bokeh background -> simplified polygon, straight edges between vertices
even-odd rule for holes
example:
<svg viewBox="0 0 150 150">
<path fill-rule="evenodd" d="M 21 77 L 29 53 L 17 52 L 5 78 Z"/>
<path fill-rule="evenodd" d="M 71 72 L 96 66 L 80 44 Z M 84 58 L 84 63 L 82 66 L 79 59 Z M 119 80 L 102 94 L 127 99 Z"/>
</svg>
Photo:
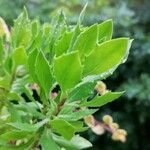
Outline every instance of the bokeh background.
<svg viewBox="0 0 150 150">
<path fill-rule="evenodd" d="M 113 76 L 105 81 L 110 89 L 114 91 L 119 90 L 126 90 L 126 94 L 118 100 L 109 104 L 109 105 L 102 107 L 96 115 L 96 119 L 100 120 L 104 114 L 108 114 L 112 115 L 115 121 L 119 123 L 121 127 L 127 130 L 128 134 L 127 141 L 123 144 L 119 142 L 115 142 L 111 140 L 111 135 L 107 133 L 101 136 L 96 136 L 90 130 L 82 135 L 89 139 L 94 145 L 93 150 L 150 150 L 150 0 L 0 0 L 0 16 L 4 18 L 7 23 L 9 27 L 13 24 L 13 20 L 19 15 L 25 5 L 29 13 L 30 18 L 39 18 L 43 22 L 49 22 L 52 16 L 61 9 L 65 12 L 68 19 L 71 24 L 75 24 L 79 14 L 86 2 L 88 2 L 88 6 L 83 24 L 88 25 L 92 24 L 96 22 L 100 23 L 107 19 L 112 18 L 114 22 L 114 32 L 113 37 L 118 37 L 125 36 L 129 37 L 134 38 L 133 45 L 131 49 L 128 61 L 119 68 L 113 75 Z"/>
</svg>

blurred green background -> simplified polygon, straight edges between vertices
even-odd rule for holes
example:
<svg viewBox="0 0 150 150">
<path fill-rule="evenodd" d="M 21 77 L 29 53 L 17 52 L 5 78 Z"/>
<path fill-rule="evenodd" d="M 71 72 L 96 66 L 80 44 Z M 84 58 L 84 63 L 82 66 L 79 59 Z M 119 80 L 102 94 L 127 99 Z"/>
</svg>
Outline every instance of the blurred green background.
<svg viewBox="0 0 150 150">
<path fill-rule="evenodd" d="M 126 94 L 118 100 L 109 104 L 109 105 L 102 107 L 96 115 L 96 119 L 100 120 L 104 114 L 109 114 L 113 116 L 115 121 L 119 123 L 121 127 L 127 130 L 128 134 L 127 140 L 124 144 L 117 142 L 112 141 L 109 133 L 99 136 L 94 135 L 91 131 L 89 131 L 83 135 L 95 144 L 92 150 L 150 150 L 150 0 L 81 0 L 22 0 L 0 0 L 0 16 L 3 17 L 9 26 L 13 25 L 13 19 L 17 17 L 21 12 L 23 7 L 26 6 L 28 10 L 30 18 L 39 18 L 41 22 L 45 22 L 50 21 L 52 16 L 55 15 L 58 10 L 63 9 L 65 12 L 71 24 L 74 24 L 78 18 L 79 14 L 86 2 L 88 2 L 88 5 L 84 21 L 84 25 L 89 25 L 97 22 L 99 23 L 107 19 L 112 18 L 114 22 L 114 37 L 128 36 L 135 39 L 132 46 L 128 61 L 119 68 L 113 75 L 113 76 L 105 81 L 107 84 L 109 89 L 115 90 L 126 90 Z"/>
</svg>

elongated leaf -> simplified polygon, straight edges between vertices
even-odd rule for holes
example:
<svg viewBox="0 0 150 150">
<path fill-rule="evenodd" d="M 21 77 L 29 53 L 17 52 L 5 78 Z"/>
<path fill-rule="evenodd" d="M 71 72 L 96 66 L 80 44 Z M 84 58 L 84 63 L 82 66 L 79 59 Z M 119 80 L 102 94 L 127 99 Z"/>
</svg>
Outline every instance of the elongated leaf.
<svg viewBox="0 0 150 150">
<path fill-rule="evenodd" d="M 87 76 L 84 78 L 83 79 L 84 82 L 93 82 L 94 81 L 106 79 L 107 77 L 111 76 L 118 66 L 117 65 L 112 68 L 103 73 L 96 75 L 91 75 Z M 126 61 L 129 53 L 128 53 L 132 43 L 133 39 L 132 39 L 130 40 L 129 40 L 128 44 L 127 53 L 126 53 L 124 58 L 122 62 L 123 63 Z"/>
<path fill-rule="evenodd" d="M 35 69 L 36 75 L 41 87 L 43 88 L 46 96 L 48 96 L 49 92 L 52 87 L 53 79 L 50 66 L 49 66 L 48 62 L 45 57 L 43 53 L 44 52 L 39 52 L 39 53 L 37 57 L 35 65 Z"/>
<path fill-rule="evenodd" d="M 4 46 L 3 41 L 0 37 L 0 65 L 2 62 L 3 54 Z"/>
<path fill-rule="evenodd" d="M 75 53 L 66 54 L 68 55 L 63 55 L 57 58 L 55 58 L 54 63 L 54 74 L 56 78 L 56 79 L 60 86 L 63 91 L 67 91 L 66 90 L 71 88 L 75 86 L 81 79 L 82 69 L 79 57 L 78 52 L 73 52 Z"/>
<path fill-rule="evenodd" d="M 73 32 L 66 32 L 62 37 L 57 43 L 54 48 L 56 55 L 57 56 L 59 56 L 66 52 L 67 52 L 68 49 L 71 41 Z"/>
<path fill-rule="evenodd" d="M 86 3 L 81 12 L 79 16 L 78 23 L 77 24 L 81 25 L 82 22 L 84 18 L 86 9 L 88 4 L 89 3 Z"/>
<path fill-rule="evenodd" d="M 38 53 L 38 51 L 39 50 L 35 49 L 29 53 L 28 58 L 28 66 L 29 72 L 31 75 L 34 81 L 38 83 L 38 81 L 35 71 L 35 64 Z"/>
<path fill-rule="evenodd" d="M 13 126 L 13 127 L 22 131 L 33 132 L 35 132 L 39 129 L 37 127 L 31 124 L 18 122 L 13 122 L 15 123 L 8 123 L 8 125 Z"/>
<path fill-rule="evenodd" d="M 111 102 L 116 99 L 120 97 L 124 92 L 109 92 L 101 96 L 98 96 L 92 100 L 88 102 L 85 102 L 80 105 L 84 106 L 95 107 L 100 107 L 110 102 Z"/>
<path fill-rule="evenodd" d="M 97 24 L 94 25 L 90 27 L 79 35 L 74 45 L 72 50 L 78 50 L 81 58 L 82 58 L 83 55 L 88 55 L 92 49 L 93 49 L 96 44 L 97 38 L 98 33 Z"/>
<path fill-rule="evenodd" d="M 49 121 L 46 119 L 45 120 L 41 120 L 43 121 L 36 123 L 38 124 L 31 124 L 18 122 L 6 123 L 9 125 L 13 127 L 22 131 L 33 132 L 35 132 L 46 123 Z"/>
<path fill-rule="evenodd" d="M 61 135 L 66 139 L 70 140 L 73 136 L 75 132 L 74 127 L 66 121 L 62 119 L 54 119 L 56 120 L 52 120 L 50 123 L 51 126 L 54 131 L 55 132 Z"/>
<path fill-rule="evenodd" d="M 30 132 L 15 130 L 11 130 L 13 131 L 9 131 L 1 135 L 0 134 L 0 139 L 9 141 L 14 140 L 24 139 L 26 136 L 30 135 L 30 136 L 32 135 L 28 133 Z"/>
<path fill-rule="evenodd" d="M 71 112 L 68 114 L 59 115 L 59 118 L 61 118 L 68 121 L 76 121 L 81 119 L 84 118 L 84 117 L 95 113 L 98 109 L 86 109 L 84 110 L 80 110 L 75 112 Z"/>
<path fill-rule="evenodd" d="M 125 58 L 127 54 L 129 49 L 128 48 L 129 39 L 127 38 L 118 38 L 120 39 L 116 39 L 105 42 L 97 46 L 93 51 L 86 59 L 84 63 L 84 68 L 83 72 L 84 76 L 91 75 L 97 75 L 108 71 L 113 68 L 117 66 L 124 61 L 124 57 Z"/>
<path fill-rule="evenodd" d="M 109 20 L 107 20 L 102 23 L 98 25 L 98 33 L 99 31 L 98 35 L 98 39 L 99 43 L 103 42 L 104 41 L 110 40 L 112 38 L 113 28 L 113 24 L 111 19 Z"/>
<path fill-rule="evenodd" d="M 60 150 L 60 149 L 56 144 L 52 137 L 50 132 L 45 130 L 40 140 L 40 143 L 42 147 L 42 150 L 46 150 L 50 149 L 55 150 Z"/>
<path fill-rule="evenodd" d="M 30 42 L 32 33 L 31 28 L 30 20 L 28 19 L 28 15 L 26 9 L 24 9 L 23 13 L 21 13 L 17 19 L 16 19 L 14 23 L 14 27 L 12 29 L 11 43 L 13 47 L 14 48 L 21 47 L 19 46 L 27 47 Z"/>
</svg>

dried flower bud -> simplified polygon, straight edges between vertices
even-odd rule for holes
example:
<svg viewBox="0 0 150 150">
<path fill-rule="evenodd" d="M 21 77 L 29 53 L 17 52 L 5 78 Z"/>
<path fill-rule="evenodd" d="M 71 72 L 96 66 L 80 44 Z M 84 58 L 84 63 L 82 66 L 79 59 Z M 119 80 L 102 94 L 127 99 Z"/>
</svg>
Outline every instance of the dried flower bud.
<svg viewBox="0 0 150 150">
<path fill-rule="evenodd" d="M 91 115 L 88 116 L 84 118 L 84 122 L 90 127 L 93 127 L 94 125 L 94 117 Z"/>
<path fill-rule="evenodd" d="M 126 142 L 124 141 L 126 141 L 126 137 L 127 133 L 126 131 L 122 129 L 119 129 L 115 131 L 112 135 L 112 139 L 116 141 Z"/>
<path fill-rule="evenodd" d="M 103 127 L 99 124 L 97 124 L 97 125 L 91 128 L 94 133 L 98 135 L 102 135 L 105 131 Z"/>
<path fill-rule="evenodd" d="M 107 115 L 103 116 L 103 122 L 108 125 L 109 125 L 113 123 L 113 119 L 110 115 Z"/>
</svg>

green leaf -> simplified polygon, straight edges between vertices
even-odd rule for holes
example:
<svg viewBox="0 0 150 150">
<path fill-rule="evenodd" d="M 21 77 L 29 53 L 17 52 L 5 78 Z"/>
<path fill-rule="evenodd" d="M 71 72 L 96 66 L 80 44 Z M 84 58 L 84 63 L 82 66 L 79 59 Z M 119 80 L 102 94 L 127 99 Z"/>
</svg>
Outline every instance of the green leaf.
<svg viewBox="0 0 150 150">
<path fill-rule="evenodd" d="M 101 43 L 105 41 L 110 40 L 112 38 L 113 28 L 113 24 L 111 19 L 109 20 L 107 20 L 102 23 L 98 25 L 98 31 L 99 31 L 98 35 L 98 39 L 99 43 Z"/>
<path fill-rule="evenodd" d="M 120 39 L 115 39 L 108 41 L 105 42 L 97 46 L 87 58 L 85 59 L 83 73 L 84 76 L 91 75 L 96 75 L 107 72 L 113 68 L 117 68 L 118 65 L 124 62 L 124 59 L 128 53 L 128 47 L 129 39 L 127 38 L 118 38 Z"/>
<path fill-rule="evenodd" d="M 61 135 L 66 139 L 70 140 L 73 136 L 75 132 L 74 128 L 71 124 L 66 121 L 62 119 L 54 119 L 56 120 L 52 120 L 50 123 L 51 127 L 53 130 L 55 132 Z"/>
<path fill-rule="evenodd" d="M 65 32 L 65 34 L 63 34 L 63 35 L 59 41 L 57 43 L 54 48 L 56 55 L 57 56 L 59 56 L 66 52 L 67 52 L 68 49 L 72 38 L 73 32 Z"/>
<path fill-rule="evenodd" d="M 42 150 L 46 150 L 50 149 L 55 150 L 60 150 L 60 149 L 56 144 L 51 135 L 51 132 L 45 130 L 42 136 L 41 135 L 40 143 L 42 147 Z"/>
<path fill-rule="evenodd" d="M 16 48 L 21 46 L 25 47 L 29 46 L 28 45 L 31 41 L 32 32 L 31 29 L 31 24 L 29 18 L 28 20 L 28 15 L 26 9 L 24 9 L 23 13 L 21 13 L 19 17 L 15 20 L 14 24 L 14 28 L 13 26 L 12 30 L 11 43 L 13 48 Z"/>
<path fill-rule="evenodd" d="M 93 25 L 83 32 L 78 36 L 76 41 L 74 45 L 72 50 L 78 50 L 81 58 L 82 58 L 83 55 L 88 55 L 95 46 L 96 44 L 98 32 L 97 25 L 96 23 L 95 25 Z"/>
<path fill-rule="evenodd" d="M 79 150 L 81 149 L 77 148 L 77 145 L 75 145 L 69 140 L 67 140 L 62 137 L 55 135 L 53 135 L 53 139 L 54 139 L 56 143 L 62 147 L 63 147 L 67 150 Z"/>
<path fill-rule="evenodd" d="M 87 127 L 83 127 L 83 124 L 85 124 L 81 121 L 76 121 L 74 122 L 69 122 L 74 128 L 76 133 L 77 132 L 83 132 L 87 130 L 89 128 Z"/>
<path fill-rule="evenodd" d="M 80 106 L 75 102 L 69 103 L 66 102 L 61 110 L 60 109 L 59 115 L 67 114 L 71 114 L 69 113 L 71 112 L 76 108 Z"/>
<path fill-rule="evenodd" d="M 0 38 L 0 64 L 2 64 L 3 58 L 2 60 L 3 56 L 4 46 L 2 38 Z"/>
<path fill-rule="evenodd" d="M 48 96 L 51 88 L 52 88 L 53 80 L 53 79 L 50 66 L 48 63 L 48 62 L 45 57 L 42 51 L 40 51 L 36 59 L 35 68 L 36 75 L 38 80 L 40 84 L 40 85 L 44 91 L 46 96 Z"/>
<path fill-rule="evenodd" d="M 78 136 L 80 135 L 75 135 L 71 140 L 67 140 L 62 137 L 55 135 L 53 135 L 53 137 L 56 142 L 57 143 L 62 147 L 63 147 L 67 150 L 79 150 L 91 147 L 92 145 L 91 143 L 82 137 Z"/>
<path fill-rule="evenodd" d="M 13 84 L 11 88 L 11 92 L 14 92 L 18 94 L 22 94 L 24 91 L 25 86 L 29 83 L 30 83 L 31 79 L 29 75 L 27 75 L 21 78 L 17 78 L 13 83 Z"/>
<path fill-rule="evenodd" d="M 71 139 L 71 143 L 72 143 L 78 147 L 78 149 L 83 149 L 87 148 L 92 147 L 92 145 L 89 141 L 82 137 L 78 135 L 76 135 Z"/>
<path fill-rule="evenodd" d="M 93 94 L 94 86 L 95 88 L 95 83 L 93 82 L 85 82 L 81 83 L 74 88 L 68 95 L 68 99 L 67 99 L 69 102 L 74 101 L 78 101 L 78 100 L 82 101 L 82 100 L 87 98 Z"/>
<path fill-rule="evenodd" d="M 7 124 L 13 127 L 22 131 L 31 132 L 35 132 L 39 129 L 37 127 L 32 124 L 25 123 L 17 122 L 11 122 L 13 123 L 9 123 Z"/>
<path fill-rule="evenodd" d="M 5 133 L 0 135 L 0 139 L 3 140 L 8 140 L 6 141 L 15 140 L 24 139 L 25 137 L 30 135 L 30 136 L 32 135 L 28 133 L 30 132 L 15 130 L 10 130 L 12 131 L 5 132 Z"/>
<path fill-rule="evenodd" d="M 109 92 L 101 96 L 98 96 L 92 100 L 88 102 L 85 102 L 81 103 L 81 106 L 96 107 L 100 107 L 110 102 L 111 102 L 116 99 L 120 97 L 124 92 Z"/>
<path fill-rule="evenodd" d="M 82 22 L 84 18 L 86 9 L 88 4 L 89 3 L 86 3 L 81 12 L 79 16 L 78 23 L 77 24 L 81 25 Z"/>
<path fill-rule="evenodd" d="M 0 77 L 0 88 L 3 88 L 8 90 L 10 87 L 10 83 L 11 79 L 10 76 L 6 75 L 4 77 Z"/>
<path fill-rule="evenodd" d="M 26 65 L 27 63 L 27 55 L 25 49 L 22 47 L 18 47 L 20 48 L 16 48 L 13 53 L 13 57 L 12 55 L 13 59 L 13 60 L 15 67 L 16 67 L 20 65 Z"/>
<path fill-rule="evenodd" d="M 80 27 L 78 23 L 73 30 L 73 34 L 70 44 L 68 51 L 69 52 L 71 52 L 73 50 L 73 46 L 76 41 L 77 37 L 78 37 L 82 30 L 81 31 Z"/>
<path fill-rule="evenodd" d="M 68 114 L 66 114 L 58 115 L 59 118 L 69 121 L 76 121 L 81 119 L 87 116 L 95 113 L 98 109 L 83 109 L 85 110 L 74 111 L 76 112 L 71 112 Z"/>
<path fill-rule="evenodd" d="M 32 36 L 35 37 L 38 35 L 40 29 L 40 25 L 39 20 L 34 20 L 31 25 L 32 29 Z"/>
<path fill-rule="evenodd" d="M 15 145 L 9 144 L 5 144 L 5 145 L 0 147 L 0 150 L 26 150 L 31 149 L 35 141 L 34 142 L 34 138 L 30 138 L 30 140 L 29 138 L 27 143 L 23 143 L 17 146 Z"/>
<path fill-rule="evenodd" d="M 79 57 L 78 52 L 75 52 L 68 54 L 60 56 L 61 57 L 55 58 L 54 63 L 54 74 L 56 78 L 56 79 L 60 86 L 63 91 L 67 91 L 65 90 L 70 89 L 74 87 L 81 79 L 82 69 Z"/>
<path fill-rule="evenodd" d="M 35 132 L 41 127 L 48 122 L 48 119 L 44 119 L 46 120 L 43 120 L 35 124 L 24 123 L 18 122 L 6 123 L 9 125 L 13 127 L 22 131 L 33 132 Z"/>
<path fill-rule="evenodd" d="M 38 81 L 35 71 L 35 64 L 38 53 L 38 51 L 39 50 L 35 49 L 29 53 L 28 58 L 28 66 L 29 72 L 31 75 L 34 81 L 38 83 Z"/>
</svg>

